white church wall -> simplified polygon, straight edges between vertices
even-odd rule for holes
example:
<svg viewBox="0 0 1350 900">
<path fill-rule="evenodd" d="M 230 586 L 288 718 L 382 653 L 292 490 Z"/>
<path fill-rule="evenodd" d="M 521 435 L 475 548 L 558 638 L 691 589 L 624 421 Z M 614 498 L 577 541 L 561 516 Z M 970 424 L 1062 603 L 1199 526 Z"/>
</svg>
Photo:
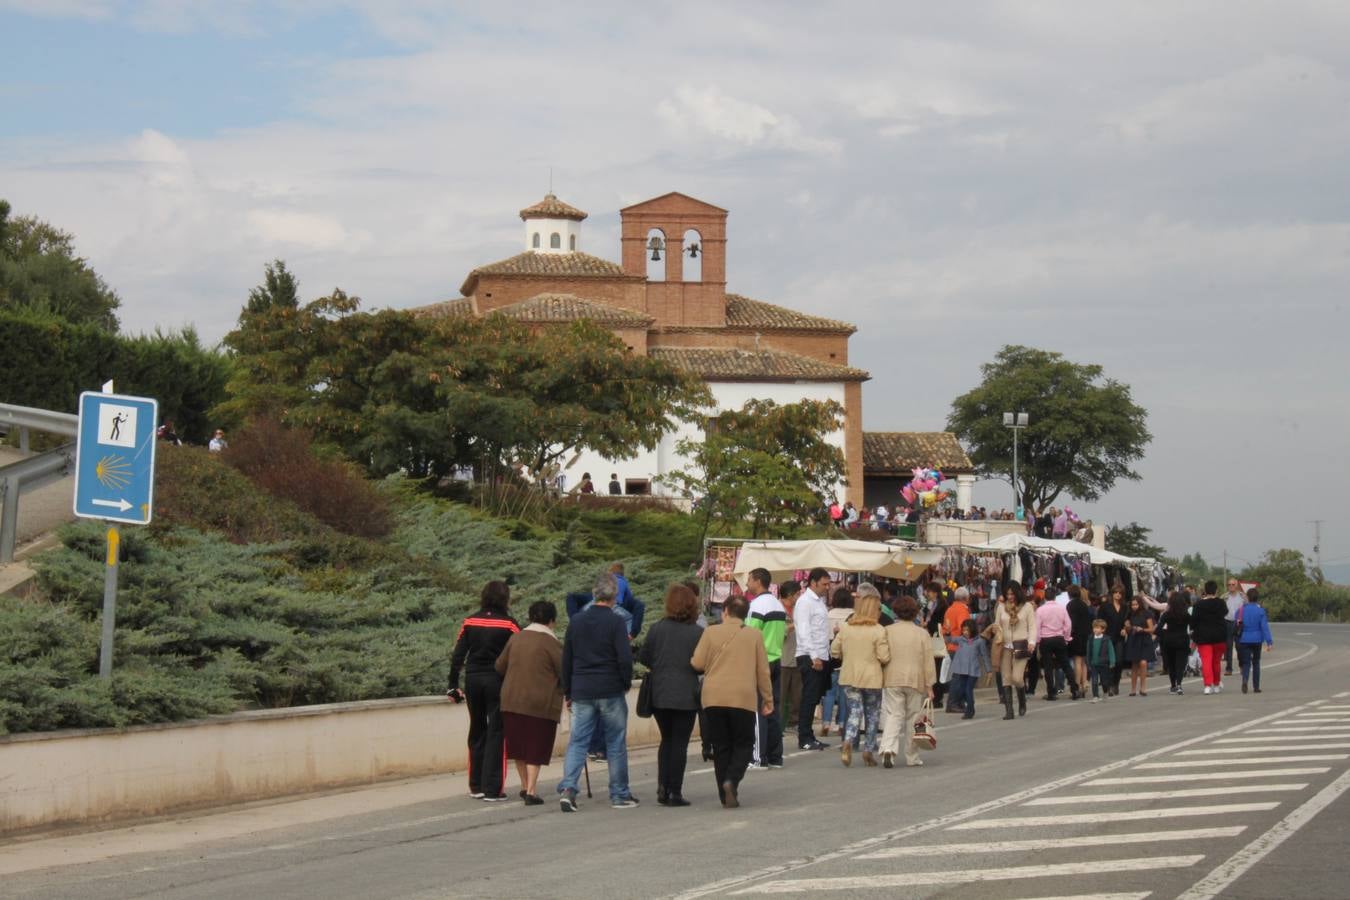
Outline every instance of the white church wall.
<svg viewBox="0 0 1350 900">
<path fill-rule="evenodd" d="M 702 426 L 695 423 L 681 423 L 676 429 L 665 434 L 654 451 L 644 451 L 631 460 L 613 461 L 597 453 L 583 453 L 565 470 L 567 489 L 572 490 L 580 483 L 583 473 L 590 473 L 598 493 L 606 493 L 610 474 L 617 474 L 622 485 L 628 479 L 646 480 L 652 493 L 659 496 L 673 496 L 675 491 L 660 481 L 660 476 L 686 467 L 690 460 L 675 449 L 678 442 L 687 438 L 698 439 L 702 437 Z M 714 382 L 709 384 L 715 404 L 708 412 L 708 418 L 725 411 L 739 410 L 751 399 L 770 400 L 781 405 L 809 400 L 822 401 L 831 400 L 844 405 L 845 384 L 841 382 L 764 383 L 744 382 Z M 844 433 L 841 429 L 826 435 L 826 440 L 844 450 Z"/>
</svg>

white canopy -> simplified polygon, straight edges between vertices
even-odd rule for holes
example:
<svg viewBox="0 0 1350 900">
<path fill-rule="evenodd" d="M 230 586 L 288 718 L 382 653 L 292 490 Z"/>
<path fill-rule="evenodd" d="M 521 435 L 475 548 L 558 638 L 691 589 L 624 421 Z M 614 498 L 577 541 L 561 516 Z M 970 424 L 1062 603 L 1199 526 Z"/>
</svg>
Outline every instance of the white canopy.
<svg viewBox="0 0 1350 900">
<path fill-rule="evenodd" d="M 1132 558 L 1076 541 L 1063 539 L 1046 539 L 1029 535 L 1008 534 L 982 544 L 964 545 L 966 549 L 1011 552 L 1022 548 L 1050 550 L 1068 554 L 1087 554 L 1092 565 L 1123 565 L 1152 564 L 1154 560 L 1147 558 Z"/>
<path fill-rule="evenodd" d="M 943 559 L 943 550 L 922 548 L 899 541 L 879 542 L 816 539 L 793 541 L 753 541 L 742 544 L 733 575 L 743 586 L 748 573 L 755 568 L 763 568 L 769 571 L 775 583 L 791 578 L 795 571 L 821 567 L 831 571 L 872 573 L 879 576 L 910 581 L 917 579 L 927 568 Z"/>
</svg>

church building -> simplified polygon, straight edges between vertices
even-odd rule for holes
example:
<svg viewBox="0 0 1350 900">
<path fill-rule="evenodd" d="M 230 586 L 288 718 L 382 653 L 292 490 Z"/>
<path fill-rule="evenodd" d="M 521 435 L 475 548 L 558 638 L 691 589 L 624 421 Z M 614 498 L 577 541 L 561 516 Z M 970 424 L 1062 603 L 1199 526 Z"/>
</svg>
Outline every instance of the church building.
<svg viewBox="0 0 1350 900">
<path fill-rule="evenodd" d="M 804 313 L 727 291 L 727 210 L 674 191 L 621 210 L 621 264 L 583 251 L 581 226 L 588 214 L 550 195 L 519 213 L 524 226 L 522 253 L 474 268 L 463 281 L 460 297 L 416 309 L 417 314 L 433 317 L 504 315 L 538 326 L 587 319 L 609 328 L 636 353 L 658 357 L 702 377 L 709 385 L 717 409 L 707 411 L 710 419 L 756 398 L 784 404 L 808 399 L 837 401 L 845 410 L 844 428 L 827 437 L 844 451 L 848 483 L 840 495 L 863 502 L 862 384 L 870 375 L 848 364 L 848 342 L 856 327 L 846 322 Z M 660 477 L 687 464 L 674 448 L 681 438 L 701 436 L 700 423 L 690 423 L 665 436 L 656 450 L 622 462 L 584 453 L 564 470 L 570 487 L 589 472 L 601 491 L 615 473 L 627 493 L 669 494 Z"/>
</svg>

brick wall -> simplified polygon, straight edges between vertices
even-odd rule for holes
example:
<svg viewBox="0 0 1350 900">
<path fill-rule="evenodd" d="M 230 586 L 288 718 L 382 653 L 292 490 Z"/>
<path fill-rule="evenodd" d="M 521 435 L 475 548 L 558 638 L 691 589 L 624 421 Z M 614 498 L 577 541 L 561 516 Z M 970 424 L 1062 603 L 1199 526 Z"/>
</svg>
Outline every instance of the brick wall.
<svg viewBox="0 0 1350 900">
<path fill-rule="evenodd" d="M 848 365 L 848 334 L 805 334 L 770 332 L 761 332 L 759 339 L 759 347 L 796 354 L 839 365 Z M 710 329 L 706 331 L 689 332 L 683 331 L 673 332 L 653 331 L 649 339 L 650 346 L 679 347 L 732 347 L 753 351 L 756 347 L 755 333 L 722 329 Z"/>
<path fill-rule="evenodd" d="M 542 293 L 568 293 L 587 300 L 593 300 L 646 313 L 646 297 L 643 281 L 624 276 L 610 277 L 527 276 L 493 274 L 480 276 L 475 295 L 478 311 L 482 314 L 525 300 Z"/>
<path fill-rule="evenodd" d="M 845 386 L 845 460 L 848 484 L 846 488 L 846 498 L 859 506 L 864 505 L 864 473 L 862 411 L 862 382 L 848 382 Z"/>
</svg>

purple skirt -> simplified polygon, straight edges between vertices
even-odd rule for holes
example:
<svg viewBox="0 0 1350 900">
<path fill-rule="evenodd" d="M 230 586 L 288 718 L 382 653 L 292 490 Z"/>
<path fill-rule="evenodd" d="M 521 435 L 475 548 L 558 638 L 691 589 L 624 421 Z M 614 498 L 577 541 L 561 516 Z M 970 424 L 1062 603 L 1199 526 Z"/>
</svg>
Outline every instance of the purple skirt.
<svg viewBox="0 0 1350 900">
<path fill-rule="evenodd" d="M 557 734 L 558 723 L 549 719 L 503 711 L 503 718 L 506 758 L 520 761 L 530 765 L 547 765 L 550 761 Z"/>
</svg>

